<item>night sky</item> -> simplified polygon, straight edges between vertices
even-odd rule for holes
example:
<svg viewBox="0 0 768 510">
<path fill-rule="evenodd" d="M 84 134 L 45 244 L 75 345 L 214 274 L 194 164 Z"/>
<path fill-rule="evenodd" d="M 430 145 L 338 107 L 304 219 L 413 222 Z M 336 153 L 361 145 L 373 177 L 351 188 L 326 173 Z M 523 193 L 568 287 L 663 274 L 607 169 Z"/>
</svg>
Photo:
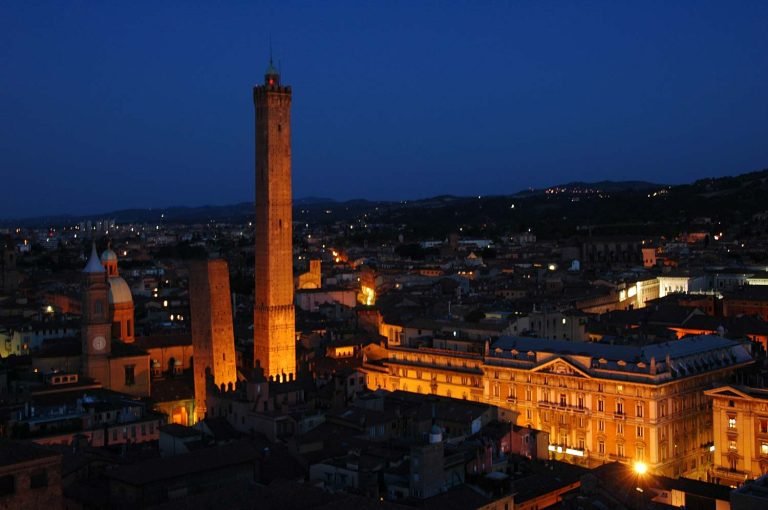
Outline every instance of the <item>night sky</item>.
<svg viewBox="0 0 768 510">
<path fill-rule="evenodd" d="M 674 183 L 768 168 L 768 1 L 615 2 L 526 1 L 516 2 L 379 1 L 323 2 L 224 2 L 227 7 L 213 7 L 211 2 L 35 2 L 0 1 L 0 218 L 62 213 L 97 213 L 126 208 L 235 203 L 254 200 L 252 85 L 261 81 L 268 63 L 270 37 L 283 82 L 293 87 L 293 180 L 295 197 L 402 199 L 448 194 L 500 194 L 576 180 L 635 179 Z"/>
</svg>

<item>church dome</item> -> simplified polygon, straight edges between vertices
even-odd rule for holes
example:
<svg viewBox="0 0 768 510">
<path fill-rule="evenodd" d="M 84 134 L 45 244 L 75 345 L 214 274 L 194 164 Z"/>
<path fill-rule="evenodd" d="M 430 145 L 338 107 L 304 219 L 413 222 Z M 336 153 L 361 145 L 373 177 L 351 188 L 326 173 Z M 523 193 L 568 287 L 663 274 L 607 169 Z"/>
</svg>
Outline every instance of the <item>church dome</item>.
<svg viewBox="0 0 768 510">
<path fill-rule="evenodd" d="M 108 248 L 102 252 L 100 259 L 102 263 L 110 261 L 117 261 L 118 259 L 117 254 L 110 248 Z"/>
<path fill-rule="evenodd" d="M 133 302 L 131 290 L 128 285 L 122 277 L 117 276 L 109 278 L 109 284 L 110 286 L 108 298 L 110 304 L 132 304 Z"/>
</svg>

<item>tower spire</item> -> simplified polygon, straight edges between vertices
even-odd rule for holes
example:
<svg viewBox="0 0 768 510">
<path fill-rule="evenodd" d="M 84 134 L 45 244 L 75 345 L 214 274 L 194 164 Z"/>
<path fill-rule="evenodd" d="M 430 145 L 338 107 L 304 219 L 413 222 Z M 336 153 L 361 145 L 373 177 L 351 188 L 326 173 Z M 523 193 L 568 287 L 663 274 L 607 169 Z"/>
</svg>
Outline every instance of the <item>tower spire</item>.
<svg viewBox="0 0 768 510">
<path fill-rule="evenodd" d="M 96 248 L 95 240 L 92 243 L 92 248 L 90 256 L 86 266 L 82 272 L 89 273 L 103 273 L 104 269 L 101 263 Z"/>
</svg>

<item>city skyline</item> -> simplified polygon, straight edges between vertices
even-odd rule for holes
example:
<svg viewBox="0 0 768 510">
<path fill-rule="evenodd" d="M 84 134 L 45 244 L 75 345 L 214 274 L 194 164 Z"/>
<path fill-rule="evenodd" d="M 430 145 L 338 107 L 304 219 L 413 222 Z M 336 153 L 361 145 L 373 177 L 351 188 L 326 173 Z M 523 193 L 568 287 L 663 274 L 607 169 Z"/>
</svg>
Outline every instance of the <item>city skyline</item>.
<svg viewBox="0 0 768 510">
<path fill-rule="evenodd" d="M 259 81 L 269 61 L 269 39 L 282 74 L 295 86 L 297 121 L 293 129 L 295 196 L 400 200 L 439 195 L 505 194 L 572 181 L 645 180 L 668 184 L 758 170 L 767 166 L 764 84 L 768 71 L 760 53 L 768 38 L 760 26 L 767 7 L 748 2 L 735 9 L 714 3 L 678 5 L 655 10 L 597 4 L 587 8 L 534 6 L 385 6 L 336 3 L 324 6 L 268 5 L 223 9 L 166 5 L 145 12 L 113 6 L 7 5 L 2 8 L 0 58 L 8 70 L 0 106 L 12 122 L 3 123 L 0 167 L 6 193 L 0 209 L 0 217 L 11 218 L 58 214 L 89 214 L 129 208 L 230 204 L 250 200 L 253 158 L 248 88 Z"/>
<path fill-rule="evenodd" d="M 97 63 L 67 50 L 88 41 L 92 25 L 76 31 L 34 69 L 9 79 L 10 118 L 0 150 L 10 160 L 51 165 L 0 175 L 0 383 L 0 500 L 6 508 L 111 508 L 206 507 L 322 510 L 332 507 L 494 510 L 689 507 L 750 510 L 768 503 L 768 169 L 701 179 L 698 173 L 763 157 L 762 88 L 746 77 L 727 74 L 753 57 L 724 51 L 706 80 L 693 84 L 703 45 L 693 33 L 674 29 L 673 46 L 687 54 L 663 51 L 662 38 L 640 40 L 607 21 L 620 11 L 634 22 L 632 8 L 601 9 L 597 24 L 615 30 L 610 51 L 585 25 L 582 10 L 522 7 L 414 6 L 420 20 L 401 18 L 402 33 L 373 33 L 410 8 L 333 3 L 333 9 L 264 6 L 263 35 L 295 33 L 275 57 L 270 39 L 264 73 L 254 80 L 250 104 L 240 105 L 242 44 L 228 56 L 219 50 L 239 37 L 230 8 L 152 6 L 142 17 L 116 7 L 83 5 L 43 13 L 52 29 L 96 17 L 107 38 L 79 49 L 105 57 Z M 493 21 L 484 42 L 525 36 L 509 32 L 502 14 L 526 15 L 514 21 L 536 35 L 543 48 L 509 58 L 532 59 L 558 49 L 557 67 L 484 71 L 484 58 L 459 57 L 477 39 L 429 35 L 443 21 L 466 10 L 468 22 Z M 350 36 L 349 18 L 366 28 L 348 40 L 362 42 L 319 72 L 316 56 L 331 48 L 311 38 Z M 602 83 L 601 64 L 630 45 L 650 60 L 664 55 L 667 74 L 643 73 L 636 54 L 614 64 L 615 79 Z M 429 73 L 406 65 L 380 69 L 377 65 L 411 47 L 416 54 L 430 48 L 455 49 L 451 56 L 436 53 Z M 23 84 L 57 57 L 81 67 L 62 74 L 62 88 Z M 88 216 L 42 215 L 56 205 L 114 212 Z M 443 87 L 432 87 L 456 59 L 473 62 Z M 37 218 L 7 221 L 1 212 L 21 205 L 36 210 Z M 198 202 L 239 202 L 219 207 L 157 208 L 157 204 Z M 683 13 L 703 30 L 717 8 Z M 405 41 L 376 54 L 369 45 L 402 35 Z M 673 161 L 683 162 L 679 172 L 638 171 L 644 164 L 661 171 Z M 718 38 L 733 28 L 731 19 L 717 18 Z M 578 26 L 577 44 L 562 46 L 571 25 Z M 227 109 L 236 103 L 247 112 L 248 126 Z M 545 40 L 535 15 L 561 40 Z M 35 147 L 22 143 L 30 133 L 46 134 Z M 295 78 L 281 65 L 280 54 L 295 63 Z M 154 170 L 145 174 L 132 170 L 138 161 Z M 671 71 L 676 65 L 688 68 L 683 80 Z M 515 73 L 529 80 L 506 87 Z M 352 61 L 357 75 L 338 71 Z M 608 173 L 610 158 L 625 165 Z M 763 67 L 740 68 L 759 77 Z M 535 81 L 558 78 L 539 90 Z M 211 167 L 229 160 L 232 171 Z M 343 202 L 347 194 L 371 199 Z"/>
</svg>

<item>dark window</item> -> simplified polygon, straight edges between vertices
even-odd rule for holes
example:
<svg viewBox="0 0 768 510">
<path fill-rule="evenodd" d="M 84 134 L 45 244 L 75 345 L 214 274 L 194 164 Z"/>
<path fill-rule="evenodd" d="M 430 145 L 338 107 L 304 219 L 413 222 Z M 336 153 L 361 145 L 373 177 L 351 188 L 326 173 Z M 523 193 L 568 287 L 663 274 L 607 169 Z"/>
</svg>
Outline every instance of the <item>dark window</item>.
<svg viewBox="0 0 768 510">
<path fill-rule="evenodd" d="M 124 365 L 125 375 L 125 386 L 131 386 L 135 384 L 135 365 Z"/>
<path fill-rule="evenodd" d="M 13 475 L 8 475 L 0 477 L 0 496 L 10 495 L 15 493 L 15 480 Z"/>
<path fill-rule="evenodd" d="M 33 489 L 40 488 L 48 486 L 48 482 L 47 471 L 44 469 L 39 469 L 32 472 L 30 476 L 30 488 Z"/>
</svg>

